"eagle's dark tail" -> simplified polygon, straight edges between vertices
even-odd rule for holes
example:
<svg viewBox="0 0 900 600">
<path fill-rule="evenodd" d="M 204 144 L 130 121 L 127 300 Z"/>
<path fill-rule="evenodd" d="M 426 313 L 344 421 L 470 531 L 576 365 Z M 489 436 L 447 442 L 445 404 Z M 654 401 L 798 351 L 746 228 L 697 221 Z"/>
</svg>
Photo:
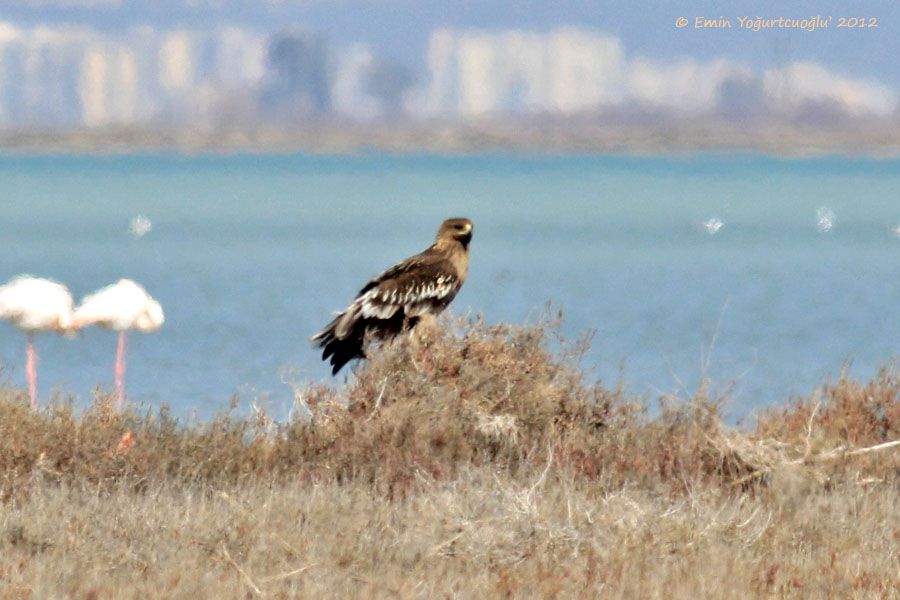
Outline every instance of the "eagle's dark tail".
<svg viewBox="0 0 900 600">
<path fill-rule="evenodd" d="M 323 349 L 322 360 L 330 359 L 329 363 L 333 366 L 332 374 L 336 375 L 348 362 L 356 358 L 365 358 L 364 346 L 365 342 L 365 324 L 358 320 L 354 323 L 349 332 L 343 339 L 336 337 L 336 331 L 339 321 L 345 316 L 341 314 L 332 321 L 320 332 L 311 338 L 312 342 Z"/>
</svg>

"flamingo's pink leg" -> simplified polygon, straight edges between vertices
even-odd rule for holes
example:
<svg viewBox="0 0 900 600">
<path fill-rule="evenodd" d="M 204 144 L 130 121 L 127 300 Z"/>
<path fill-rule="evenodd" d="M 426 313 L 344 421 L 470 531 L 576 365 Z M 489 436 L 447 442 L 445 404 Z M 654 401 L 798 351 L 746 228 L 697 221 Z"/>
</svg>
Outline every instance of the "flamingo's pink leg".
<svg viewBox="0 0 900 600">
<path fill-rule="evenodd" d="M 125 379 L 126 364 L 125 360 L 126 344 L 126 331 L 119 332 L 116 357 L 115 372 L 115 379 L 117 394 L 117 406 L 120 410 L 124 402 L 125 392 Z"/>
<path fill-rule="evenodd" d="M 26 372 L 28 383 L 31 408 L 36 410 L 37 404 L 37 373 L 36 369 L 38 357 L 35 350 L 34 341 L 34 334 L 28 333 L 27 337 L 26 358 Z"/>
</svg>

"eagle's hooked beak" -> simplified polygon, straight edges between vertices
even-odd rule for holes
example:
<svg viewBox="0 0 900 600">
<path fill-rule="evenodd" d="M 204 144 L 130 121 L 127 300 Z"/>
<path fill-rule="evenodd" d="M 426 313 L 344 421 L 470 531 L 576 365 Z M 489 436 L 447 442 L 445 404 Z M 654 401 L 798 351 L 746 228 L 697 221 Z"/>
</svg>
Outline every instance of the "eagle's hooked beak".
<svg viewBox="0 0 900 600">
<path fill-rule="evenodd" d="M 468 249 L 468 246 L 472 238 L 472 233 L 473 225 L 470 223 L 464 223 L 462 229 L 459 230 L 459 234 L 455 237 L 462 245 L 466 249 Z"/>
</svg>

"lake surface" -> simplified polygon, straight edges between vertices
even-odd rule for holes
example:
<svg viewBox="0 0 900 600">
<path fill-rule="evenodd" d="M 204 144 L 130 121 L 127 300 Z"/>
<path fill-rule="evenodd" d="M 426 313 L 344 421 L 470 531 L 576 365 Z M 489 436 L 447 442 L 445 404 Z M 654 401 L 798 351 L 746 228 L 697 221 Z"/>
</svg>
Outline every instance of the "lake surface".
<svg viewBox="0 0 900 600">
<path fill-rule="evenodd" d="M 168 320 L 159 334 L 130 336 L 128 388 L 132 400 L 153 405 L 168 403 L 176 414 L 206 416 L 224 408 L 235 392 L 246 402 L 263 397 L 277 416 L 287 416 L 293 394 L 287 382 L 330 381 L 329 370 L 306 340 L 350 301 L 366 279 L 429 244 L 441 219 L 465 215 L 476 223 L 470 277 L 452 306 L 457 313 L 482 312 L 489 321 L 535 321 L 548 300 L 565 309 L 567 335 L 596 332 L 585 364 L 598 378 L 648 396 L 694 387 L 704 373 L 722 386 L 739 377 L 728 408 L 734 418 L 834 379 L 849 361 L 852 375 L 867 378 L 900 353 L 900 210 L 900 162 L 843 159 L 785 160 L 749 155 L 658 158 L 567 156 L 232 156 L 5 156 L 0 158 L 0 282 L 22 272 L 52 278 L 67 284 L 77 298 L 124 276 L 138 280 L 162 303 Z M 74 341 L 47 334 L 38 338 L 40 393 L 45 403 L 54 389 L 72 394 L 84 404 L 96 385 L 112 387 L 115 333 L 90 329 Z M 7 380 L 24 387 L 24 336 L 6 323 L 0 325 L 0 365 Z M 149 218 L 153 228 L 139 239 L 128 231 L 133 217 Z"/>
</svg>

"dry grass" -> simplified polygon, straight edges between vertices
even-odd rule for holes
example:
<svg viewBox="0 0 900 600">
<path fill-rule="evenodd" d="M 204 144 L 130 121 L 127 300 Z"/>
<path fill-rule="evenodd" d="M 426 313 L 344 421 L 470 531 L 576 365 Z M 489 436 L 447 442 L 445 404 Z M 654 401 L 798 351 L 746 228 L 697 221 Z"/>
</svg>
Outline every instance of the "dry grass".
<svg viewBox="0 0 900 600">
<path fill-rule="evenodd" d="M 476 320 L 427 330 L 378 352 L 345 387 L 311 387 L 297 391 L 298 406 L 309 415 L 280 425 L 259 411 L 247 418 L 225 415 L 206 424 L 185 426 L 166 414 L 117 413 L 104 395 L 82 413 L 64 405 L 33 413 L 20 389 L 0 391 L 0 598 L 457 597 L 898 597 L 900 586 L 900 444 L 900 377 L 894 364 L 866 385 L 843 379 L 785 407 L 762 414 L 753 432 L 728 428 L 719 419 L 719 401 L 699 390 L 694 398 L 665 402 L 663 411 L 653 416 L 623 392 L 588 383 L 577 364 L 585 343 L 559 343 L 552 323 L 527 327 L 491 326 Z"/>
</svg>

